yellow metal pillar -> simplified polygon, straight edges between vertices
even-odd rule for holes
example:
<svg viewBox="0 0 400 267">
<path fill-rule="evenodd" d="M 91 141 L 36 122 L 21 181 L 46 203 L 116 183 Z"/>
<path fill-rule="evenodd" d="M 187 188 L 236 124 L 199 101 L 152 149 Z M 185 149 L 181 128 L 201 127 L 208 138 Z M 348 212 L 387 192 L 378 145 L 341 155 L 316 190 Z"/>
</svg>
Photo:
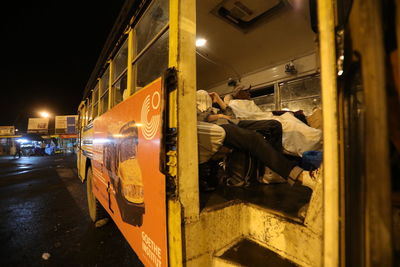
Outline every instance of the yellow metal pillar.
<svg viewBox="0 0 400 267">
<path fill-rule="evenodd" d="M 133 29 L 129 29 L 128 36 L 128 55 L 127 74 L 127 88 L 129 91 L 129 95 L 130 95 L 134 92 L 133 81 L 133 75 L 134 75 L 133 71 L 132 62 L 134 58 L 134 43 L 133 41 L 134 33 Z"/>
<path fill-rule="evenodd" d="M 198 170 L 197 147 L 197 138 L 196 99 L 196 63 L 195 44 L 196 26 L 195 22 L 196 8 L 196 0 L 170 0 L 169 45 L 169 67 L 174 67 L 177 69 L 178 81 L 178 88 L 169 94 L 169 114 L 170 128 L 177 128 L 178 137 L 177 152 L 177 198 L 168 200 L 168 231 L 169 253 L 169 264 L 172 266 L 180 266 L 183 264 L 182 245 L 183 233 L 181 229 L 185 220 L 197 219 L 199 215 L 199 199 L 197 174 Z"/>
<path fill-rule="evenodd" d="M 335 35 L 334 29 L 335 25 L 334 20 L 334 1 L 330 0 L 318 0 L 318 7 L 319 35 L 321 67 L 322 101 L 323 117 L 323 129 L 324 155 L 323 159 L 324 165 L 323 190 L 324 229 L 323 260 L 323 266 L 328 267 L 335 267 L 339 265 L 339 173 L 338 116 L 338 108 L 336 77 Z"/>
<path fill-rule="evenodd" d="M 106 110 L 110 110 L 111 109 L 113 100 L 112 101 L 113 94 L 112 89 L 113 77 L 112 79 L 114 72 L 113 65 L 113 61 L 111 60 L 108 61 L 109 65 L 109 73 L 108 90 L 108 101 L 107 106 L 108 104 L 108 109 Z"/>
</svg>

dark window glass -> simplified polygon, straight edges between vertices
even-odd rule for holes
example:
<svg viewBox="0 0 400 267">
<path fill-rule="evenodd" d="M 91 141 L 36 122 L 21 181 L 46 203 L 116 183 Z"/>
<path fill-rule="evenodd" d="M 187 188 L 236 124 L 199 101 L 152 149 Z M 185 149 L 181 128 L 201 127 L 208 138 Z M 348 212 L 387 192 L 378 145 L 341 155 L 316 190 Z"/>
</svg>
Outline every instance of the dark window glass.
<svg viewBox="0 0 400 267">
<path fill-rule="evenodd" d="M 163 71 L 167 69 L 168 65 L 168 58 L 169 38 L 168 31 L 163 34 L 135 64 L 134 67 L 136 67 L 136 90 L 140 89 L 156 79 L 162 75 Z"/>
<path fill-rule="evenodd" d="M 168 23 L 169 17 L 169 0 L 155 0 L 150 6 L 139 22 L 135 28 L 136 34 L 136 54 L 140 53 L 143 48 L 147 45 L 149 41 L 153 39 L 158 32 Z"/>
</svg>

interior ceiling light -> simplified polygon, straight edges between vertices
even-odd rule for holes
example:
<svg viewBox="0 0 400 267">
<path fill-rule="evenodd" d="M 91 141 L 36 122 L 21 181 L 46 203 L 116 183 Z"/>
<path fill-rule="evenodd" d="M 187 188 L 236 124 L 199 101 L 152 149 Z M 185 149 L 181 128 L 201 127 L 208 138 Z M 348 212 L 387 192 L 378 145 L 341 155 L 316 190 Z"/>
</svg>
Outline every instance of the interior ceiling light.
<svg viewBox="0 0 400 267">
<path fill-rule="evenodd" d="M 206 44 L 207 40 L 203 38 L 200 38 L 196 40 L 196 47 L 202 47 Z"/>
<path fill-rule="evenodd" d="M 221 2 L 210 12 L 218 17 L 231 24 L 235 26 L 240 28 L 242 31 L 247 32 L 260 22 L 265 21 L 273 14 L 279 11 L 285 7 L 286 0 L 265 0 L 261 1 L 247 0 L 220 0 Z"/>
</svg>

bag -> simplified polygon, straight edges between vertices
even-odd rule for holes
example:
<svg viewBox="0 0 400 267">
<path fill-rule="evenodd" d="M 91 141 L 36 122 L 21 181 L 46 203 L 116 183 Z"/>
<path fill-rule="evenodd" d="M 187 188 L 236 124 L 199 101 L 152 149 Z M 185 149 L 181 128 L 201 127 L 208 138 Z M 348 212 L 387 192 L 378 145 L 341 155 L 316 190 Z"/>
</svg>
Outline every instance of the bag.
<svg viewBox="0 0 400 267">
<path fill-rule="evenodd" d="M 215 190 L 218 185 L 218 173 L 219 165 L 217 161 L 210 160 L 206 162 L 199 164 L 199 182 L 200 190 L 203 192 L 207 192 Z"/>
<path fill-rule="evenodd" d="M 250 185 L 252 181 L 257 181 L 259 177 L 263 175 L 263 167 L 258 160 L 253 157 L 251 157 L 249 153 L 236 150 L 234 150 L 226 157 L 224 166 L 225 168 L 226 177 L 223 182 L 228 186 L 233 187 L 245 187 Z"/>
<path fill-rule="evenodd" d="M 312 171 L 319 168 L 323 159 L 323 156 L 321 151 L 307 151 L 303 153 L 303 155 L 301 165 L 302 168 L 308 171 Z"/>
</svg>

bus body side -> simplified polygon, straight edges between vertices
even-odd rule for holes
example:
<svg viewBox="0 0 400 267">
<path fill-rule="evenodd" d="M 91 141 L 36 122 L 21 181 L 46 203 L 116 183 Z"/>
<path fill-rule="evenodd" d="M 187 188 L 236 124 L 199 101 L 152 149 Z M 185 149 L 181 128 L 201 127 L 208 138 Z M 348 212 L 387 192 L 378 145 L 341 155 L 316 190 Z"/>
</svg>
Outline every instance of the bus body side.
<svg viewBox="0 0 400 267">
<path fill-rule="evenodd" d="M 88 124 L 88 115 L 89 117 L 88 108 L 83 100 L 78 109 L 79 118 L 78 119 L 78 133 L 77 156 L 77 164 L 78 176 L 83 183 L 86 179 L 87 170 L 91 163 L 92 150 L 93 140 L 93 129 L 92 124 Z"/>
<path fill-rule="evenodd" d="M 149 1 L 142 6 L 133 1 L 127 1 L 126 5 L 130 6 L 128 13 L 123 12 L 123 21 L 128 24 L 116 24 L 119 35 L 109 35 L 117 37 L 104 46 L 110 48 L 102 51 L 102 56 L 107 59 L 99 63 L 87 85 L 85 98 L 79 108 L 80 120 L 79 150 L 77 164 L 80 179 L 86 182 L 88 198 L 89 214 L 93 221 L 101 219 L 108 213 L 142 262 L 148 266 L 168 266 L 167 231 L 165 177 L 160 168 L 161 133 L 163 128 L 162 112 L 165 107 L 162 75 L 168 66 L 168 36 L 168 1 Z M 135 25 L 130 23 L 132 12 L 136 9 L 147 10 Z M 154 12 L 158 12 L 158 25 L 154 28 L 148 23 L 153 17 Z M 158 61 L 154 64 L 154 56 L 158 56 Z"/>
<path fill-rule="evenodd" d="M 132 247 L 146 266 L 236 266 L 255 254 L 262 260 L 269 255 L 278 255 L 290 265 L 309 266 L 335 266 L 356 263 L 391 262 L 391 239 L 388 219 L 389 195 L 386 135 L 383 70 L 381 44 L 372 41 L 383 39 L 379 28 L 379 2 L 354 0 L 348 25 L 354 47 L 346 46 L 340 42 L 336 12 L 346 0 L 318 1 L 318 12 L 310 13 L 309 1 L 275 1 L 276 6 L 269 6 L 271 13 L 251 23 L 243 23 L 231 16 L 239 15 L 237 7 L 249 16 L 268 12 L 249 12 L 252 1 L 152 0 L 133 6 L 137 1 L 127 1 L 124 12 L 127 23 L 119 26 L 119 34 L 113 33 L 103 52 L 101 64 L 96 67 L 86 90 L 86 99 L 79 109 L 81 124 L 77 167 L 81 181 L 93 176 L 93 186 L 88 188 L 114 221 Z M 203 89 L 223 95 L 232 92 L 231 81 L 250 83 L 254 92 L 266 92 L 254 100 L 263 111 L 303 109 L 308 115 L 316 108 L 322 107 L 324 162 L 314 174 L 317 184 L 312 192 L 297 185 L 260 185 L 261 190 L 225 188 L 213 193 L 200 192 L 196 108 L 196 90 Z M 351 51 L 353 59 L 361 54 L 363 67 L 358 73 L 362 83 L 350 85 L 337 78 L 342 74 L 353 79 L 346 68 L 340 69 L 340 54 L 335 55 L 335 47 L 338 52 Z M 366 151 L 348 140 L 349 136 L 366 138 L 372 145 Z M 374 188 L 378 175 L 371 163 L 374 153 L 384 160 L 376 165 L 382 174 L 383 182 Z M 357 34 L 362 20 L 367 20 L 375 38 L 368 38 L 368 33 Z M 346 106 L 361 90 L 367 101 L 358 104 L 357 108 Z M 196 37 L 208 37 L 209 47 L 195 48 Z M 352 200 L 359 201 L 364 195 L 376 201 L 353 206 L 348 203 Z M 320 23 L 310 25 L 311 16 L 319 16 Z M 268 8 L 267 4 L 257 2 L 254 8 Z M 351 221 L 353 207 L 358 214 L 357 220 Z M 172 70 L 175 74 L 166 78 L 164 74 Z M 301 208 L 307 208 L 304 216 L 299 216 Z M 249 248 L 257 252 L 251 255 L 245 251 Z M 351 170 L 355 166 L 362 169 L 359 173 Z M 362 133 L 364 122 L 369 134 Z M 364 16 L 367 9 L 374 17 Z M 355 178 L 362 182 L 349 185 Z M 376 57 L 370 51 L 377 46 Z M 383 133 L 383 141 L 378 133 L 379 128 Z M 372 238 L 378 235 L 377 241 L 374 245 Z M 379 213 L 379 205 L 386 207 Z M 356 241 L 356 249 L 349 246 Z M 364 107 L 369 107 L 364 118 Z M 366 216 L 359 213 L 368 210 Z"/>
</svg>

